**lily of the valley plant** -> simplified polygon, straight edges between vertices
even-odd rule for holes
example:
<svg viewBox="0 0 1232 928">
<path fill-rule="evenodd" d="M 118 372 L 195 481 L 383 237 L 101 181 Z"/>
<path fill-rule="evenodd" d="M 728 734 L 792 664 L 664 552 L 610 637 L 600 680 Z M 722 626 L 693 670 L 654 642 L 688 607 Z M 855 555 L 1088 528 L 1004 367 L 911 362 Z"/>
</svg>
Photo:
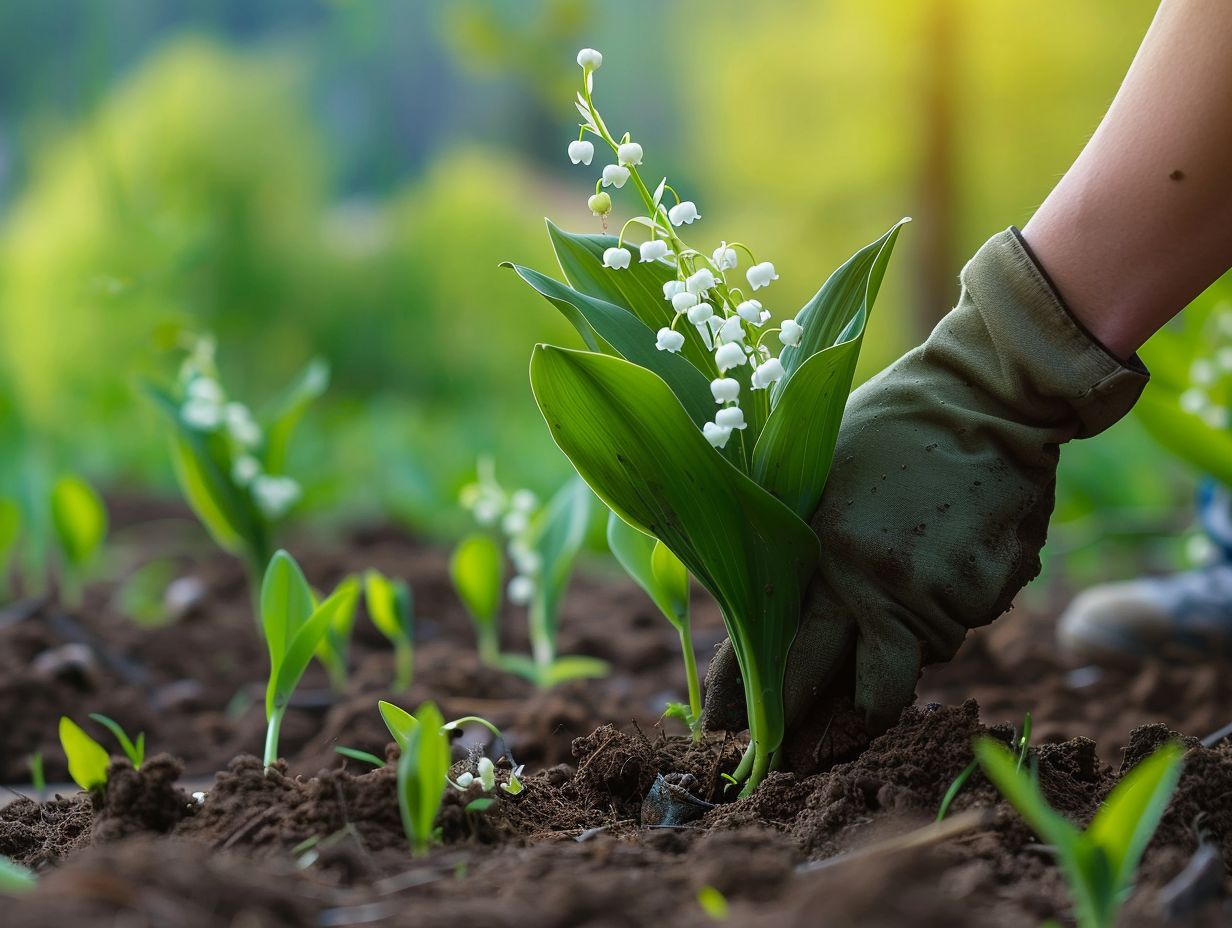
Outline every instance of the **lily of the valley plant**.
<svg viewBox="0 0 1232 928">
<path fill-rule="evenodd" d="M 601 150 L 612 158 L 598 172 L 590 211 L 606 219 L 613 209 L 611 192 L 631 187 L 640 211 L 614 235 L 569 234 L 549 223 L 549 231 L 566 283 L 517 265 L 515 272 L 556 306 L 578 330 L 588 349 L 579 352 L 540 344 L 531 358 L 531 386 L 553 436 L 595 493 L 629 526 L 662 542 L 718 601 L 740 665 L 750 720 L 750 746 L 738 773 L 749 792 L 767 773 L 784 734 L 783 675 L 788 650 L 796 632 L 804 589 L 819 557 L 819 543 L 807 523 L 820 500 L 870 308 L 879 289 L 901 222 L 846 261 L 799 312 L 776 319 L 773 296 L 779 269 L 744 243 L 712 239 L 700 248 L 687 241 L 706 213 L 663 180 L 652 186 L 642 179 L 651 162 L 644 147 L 627 133 L 617 136 L 606 126 L 593 97 L 594 77 L 603 56 L 588 48 L 577 56 L 583 74 L 576 104 L 582 118 L 577 139 L 569 147 L 570 159 L 595 171 Z"/>
</svg>

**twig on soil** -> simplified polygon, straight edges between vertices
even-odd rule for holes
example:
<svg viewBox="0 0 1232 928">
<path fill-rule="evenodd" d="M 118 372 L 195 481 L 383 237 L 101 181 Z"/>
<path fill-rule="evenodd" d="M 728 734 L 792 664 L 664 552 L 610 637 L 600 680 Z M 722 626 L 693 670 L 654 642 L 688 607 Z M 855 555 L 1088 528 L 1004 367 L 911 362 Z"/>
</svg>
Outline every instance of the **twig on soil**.
<svg viewBox="0 0 1232 928">
<path fill-rule="evenodd" d="M 1200 740 L 1201 746 L 1209 749 L 1217 747 L 1220 743 L 1232 736 L 1232 722 L 1217 731 Z"/>
<path fill-rule="evenodd" d="M 931 846 L 985 826 L 992 821 L 992 813 L 988 808 L 968 811 L 912 831 L 907 834 L 876 843 L 870 846 L 823 860 L 803 863 L 796 868 L 797 872 L 814 872 L 876 855 L 887 854 L 909 850 L 916 850 Z"/>
</svg>

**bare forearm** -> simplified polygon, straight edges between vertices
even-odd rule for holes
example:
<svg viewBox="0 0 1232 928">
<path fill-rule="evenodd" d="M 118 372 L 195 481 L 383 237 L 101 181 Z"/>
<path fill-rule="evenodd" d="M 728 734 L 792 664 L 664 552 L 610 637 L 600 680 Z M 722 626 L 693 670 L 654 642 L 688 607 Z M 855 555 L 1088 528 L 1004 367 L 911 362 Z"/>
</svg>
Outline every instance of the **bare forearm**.
<svg viewBox="0 0 1232 928">
<path fill-rule="evenodd" d="M 1232 265 L 1232 0 L 1164 0 L 1112 105 L 1085 149 L 1025 228 L 1024 235 L 1072 309 L 1099 340 L 1120 357 L 1130 356 L 1147 338 Z"/>
</svg>

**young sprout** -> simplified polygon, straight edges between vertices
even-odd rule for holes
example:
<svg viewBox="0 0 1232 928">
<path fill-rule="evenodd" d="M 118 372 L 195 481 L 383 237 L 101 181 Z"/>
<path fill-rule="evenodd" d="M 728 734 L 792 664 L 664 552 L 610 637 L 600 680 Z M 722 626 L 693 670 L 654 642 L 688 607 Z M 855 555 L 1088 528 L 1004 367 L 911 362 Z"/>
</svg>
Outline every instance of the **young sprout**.
<svg viewBox="0 0 1232 928">
<path fill-rule="evenodd" d="M 277 760 L 280 727 L 294 690 L 327 631 L 339 611 L 354 610 L 358 592 L 358 583 L 353 577 L 345 579 L 326 600 L 318 604 L 299 566 L 287 552 L 280 550 L 273 556 L 262 583 L 260 602 L 261 622 L 269 652 L 271 665 L 265 703 L 268 726 L 264 754 L 264 763 L 267 769 Z"/>
<path fill-rule="evenodd" d="M 678 558 L 661 542 L 629 525 L 614 513 L 609 513 L 607 536 L 610 550 L 625 570 L 645 591 L 678 633 L 685 669 L 689 701 L 687 705 L 670 704 L 666 714 L 683 720 L 697 740 L 700 736 L 701 694 L 696 661 L 691 638 L 689 587 L 688 572 Z"/>
<path fill-rule="evenodd" d="M 31 784 L 35 792 L 41 799 L 46 791 L 46 781 L 44 761 L 43 756 L 41 752 L 36 752 L 28 756 L 28 766 L 31 777 Z"/>
<path fill-rule="evenodd" d="M 318 645 L 314 656 L 325 668 L 329 677 L 331 687 L 337 694 L 345 691 L 348 677 L 349 649 L 358 606 L 358 596 L 349 600 L 350 607 L 337 610 Z M 344 582 L 358 586 L 358 579 L 349 576 Z"/>
<path fill-rule="evenodd" d="M 140 769 L 145 757 L 145 732 L 139 733 L 135 744 L 128 736 L 121 726 L 111 718 L 98 713 L 92 713 L 89 717 L 109 729 L 116 738 L 120 745 L 123 752 L 135 769 Z"/>
<path fill-rule="evenodd" d="M 1049 806 L 1032 774 L 1022 771 L 1019 759 L 995 739 L 981 738 L 975 745 L 976 756 L 986 775 L 1055 854 L 1068 884 L 1079 928 L 1111 928 L 1121 905 L 1130 893 L 1138 864 L 1168 805 L 1181 773 L 1183 749 L 1178 743 L 1167 743 L 1132 769 L 1111 792 L 1086 830 L 1082 832 Z"/>
<path fill-rule="evenodd" d="M 971 762 L 962 770 L 949 787 L 940 804 L 936 821 L 941 822 L 948 813 L 950 806 L 979 766 L 979 760 L 973 758 Z M 1031 715 L 1028 711 L 1025 715 L 1022 731 L 1015 739 L 1014 743 L 1016 748 L 1017 760 L 1016 770 L 1021 770 L 1029 754 L 1030 738 L 1032 723 Z"/>
<path fill-rule="evenodd" d="M 65 601 L 75 606 L 80 604 L 82 578 L 85 570 L 95 558 L 106 534 L 108 522 L 106 508 L 97 493 L 81 478 L 69 475 L 58 479 L 51 490 L 50 505 L 53 529 L 62 555 L 62 584 Z"/>
<path fill-rule="evenodd" d="M 410 688 L 413 671 L 413 595 L 409 586 L 403 581 L 391 581 L 374 568 L 365 573 L 365 599 L 368 613 L 374 625 L 393 644 L 395 656 L 394 688 L 396 692 L 405 692 Z"/>
<path fill-rule="evenodd" d="M 59 723 L 59 737 L 67 762 L 70 777 L 82 790 L 91 791 L 106 784 L 110 758 L 108 752 L 79 726 L 66 716 L 61 716 Z"/>
<path fill-rule="evenodd" d="M 14 552 L 22 530 L 21 510 L 17 503 L 11 499 L 0 497 L 0 603 L 9 596 L 9 584 Z"/>
<path fill-rule="evenodd" d="M 435 834 L 435 820 L 444 796 L 451 759 L 449 734 L 444 730 L 444 720 L 434 702 L 424 702 L 414 715 L 418 722 L 411 730 L 401 748 L 397 769 L 397 792 L 404 831 L 415 856 L 425 855 Z"/>
<path fill-rule="evenodd" d="M 488 666 L 495 666 L 500 662 L 498 622 L 502 599 L 501 591 L 504 571 L 504 559 L 499 545 L 485 533 L 475 533 L 463 539 L 454 550 L 450 560 L 450 576 L 458 597 L 471 617 L 476 634 L 478 651 L 481 662 Z"/>
<path fill-rule="evenodd" d="M 334 751 L 344 757 L 364 763 L 369 764 L 377 768 L 383 767 L 387 764 L 384 759 L 370 752 L 344 746 L 335 746 Z"/>
<path fill-rule="evenodd" d="M 37 884 L 37 878 L 33 871 L 14 862 L 6 857 L 0 856 L 0 894 L 17 895 L 33 890 Z"/>
</svg>

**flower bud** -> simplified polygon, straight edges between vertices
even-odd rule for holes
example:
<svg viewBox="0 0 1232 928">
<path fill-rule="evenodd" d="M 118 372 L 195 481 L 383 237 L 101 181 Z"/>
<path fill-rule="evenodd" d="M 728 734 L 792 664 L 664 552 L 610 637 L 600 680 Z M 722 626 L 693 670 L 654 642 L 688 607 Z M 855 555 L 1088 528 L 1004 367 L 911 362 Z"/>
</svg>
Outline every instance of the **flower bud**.
<svg viewBox="0 0 1232 928">
<path fill-rule="evenodd" d="M 718 426 L 729 429 L 738 429 L 742 430 L 746 428 L 743 410 L 737 406 L 729 406 L 717 411 L 715 421 Z"/>
<path fill-rule="evenodd" d="M 605 250 L 603 254 L 603 266 L 615 269 L 621 269 L 628 268 L 630 264 L 631 256 L 630 252 L 624 248 L 620 247 L 612 247 Z"/>
<path fill-rule="evenodd" d="M 762 262 L 751 267 L 746 273 L 747 278 L 750 285 L 754 290 L 767 286 L 774 280 L 778 280 L 778 275 L 775 270 L 774 265 L 770 262 Z"/>
<path fill-rule="evenodd" d="M 710 387 L 716 403 L 735 402 L 738 398 L 740 386 L 738 381 L 733 378 L 720 378 L 712 381 Z"/>
<path fill-rule="evenodd" d="M 706 302 L 701 302 L 689 309 L 687 313 L 688 321 L 696 326 L 704 325 L 714 314 L 714 310 L 712 305 Z"/>
<path fill-rule="evenodd" d="M 659 239 L 655 239 L 641 243 L 640 248 L 640 262 L 649 262 L 658 260 L 667 256 L 670 250 L 667 242 Z"/>
<path fill-rule="evenodd" d="M 730 437 L 732 429 L 719 426 L 714 422 L 706 422 L 703 427 L 703 434 L 707 441 L 713 446 L 720 449 L 724 447 Z"/>
<path fill-rule="evenodd" d="M 701 218 L 696 206 L 692 201 L 682 201 L 669 209 L 668 214 L 670 222 L 674 225 L 679 226 L 685 224 L 689 224 L 696 220 Z"/>
<path fill-rule="evenodd" d="M 605 192 L 598 192 L 590 197 L 588 201 L 588 206 L 594 216 L 604 216 L 611 212 L 612 206 L 612 201 L 609 194 Z"/>
<path fill-rule="evenodd" d="M 737 268 L 738 260 L 736 251 L 732 248 L 728 247 L 725 241 L 713 252 L 712 259 L 715 266 L 721 271 Z"/>
<path fill-rule="evenodd" d="M 668 301 L 672 301 L 676 295 L 685 291 L 685 285 L 684 281 L 678 280 L 672 280 L 664 283 L 663 288 L 664 299 Z"/>
<path fill-rule="evenodd" d="M 684 335 L 665 326 L 658 331 L 657 336 L 656 346 L 659 350 L 674 353 L 679 352 L 685 343 Z"/>
<path fill-rule="evenodd" d="M 586 71 L 595 71 L 601 67 L 603 59 L 602 54 L 598 51 L 592 48 L 582 48 L 577 55 L 577 64 Z"/>
<path fill-rule="evenodd" d="M 687 278 L 686 283 L 686 287 L 689 291 L 697 293 L 704 292 L 714 287 L 716 283 L 713 273 L 708 268 L 702 268 Z"/>
<path fill-rule="evenodd" d="M 695 294 L 687 291 L 683 291 L 675 294 L 671 299 L 673 307 L 676 312 L 683 312 L 695 306 L 699 303 L 699 297 Z"/>
<path fill-rule="evenodd" d="M 630 175 L 629 169 L 620 165 L 612 164 L 604 167 L 602 172 L 601 181 L 603 187 L 614 186 L 618 189 L 623 187 Z"/>
<path fill-rule="evenodd" d="M 786 346 L 795 347 L 799 345 L 803 334 L 803 327 L 793 319 L 783 321 L 779 335 L 779 339 L 782 344 Z"/>
<path fill-rule="evenodd" d="M 720 372 L 725 372 L 730 369 L 746 363 L 746 355 L 741 345 L 735 342 L 729 342 L 720 346 L 715 353 L 715 360 Z"/>
<path fill-rule="evenodd" d="M 477 764 L 478 778 L 482 789 L 486 792 L 491 792 L 495 787 L 495 770 L 494 765 L 491 759 L 485 756 L 480 758 Z"/>
<path fill-rule="evenodd" d="M 641 164 L 643 159 L 643 149 L 641 145 L 635 142 L 628 142 L 619 145 L 617 153 L 619 164 L 629 166 L 637 166 Z"/>
<path fill-rule="evenodd" d="M 568 150 L 568 156 L 573 164 L 583 164 L 587 165 L 591 164 L 594 153 L 594 147 L 592 142 L 585 140 L 574 140 L 569 143 Z"/>
</svg>

